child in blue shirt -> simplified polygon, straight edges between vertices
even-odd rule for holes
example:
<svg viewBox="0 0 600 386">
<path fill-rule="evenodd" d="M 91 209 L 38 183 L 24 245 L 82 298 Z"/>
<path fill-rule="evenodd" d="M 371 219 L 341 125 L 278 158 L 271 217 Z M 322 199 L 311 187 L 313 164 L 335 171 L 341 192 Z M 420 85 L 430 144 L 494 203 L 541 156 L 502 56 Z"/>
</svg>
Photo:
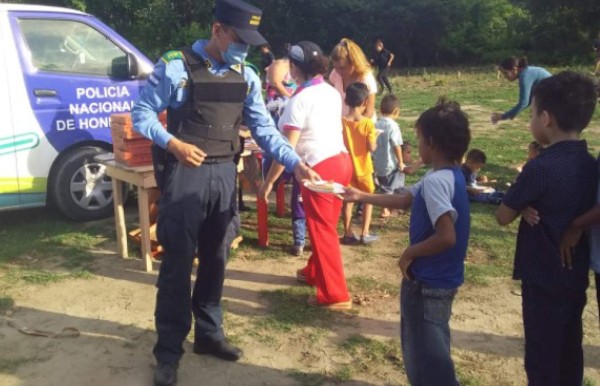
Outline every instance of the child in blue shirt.
<svg viewBox="0 0 600 386">
<path fill-rule="evenodd" d="M 377 139 L 377 147 L 372 153 L 375 172 L 380 190 L 387 194 L 397 194 L 404 188 L 405 180 L 405 175 L 403 171 L 406 165 L 403 156 L 402 145 L 404 144 L 401 132 L 398 124 L 395 120 L 399 117 L 400 107 L 400 103 L 397 97 L 391 93 L 382 98 L 380 108 L 380 117 L 376 123 L 375 127 L 379 132 Z M 388 208 L 382 208 L 381 218 L 389 217 L 392 214 Z"/>
<path fill-rule="evenodd" d="M 478 174 L 488 160 L 484 152 L 478 149 L 472 149 L 467 153 L 465 162 L 461 167 L 466 183 L 469 201 L 474 202 L 485 203 L 497 205 L 501 203 L 504 193 L 488 186 L 484 185 L 487 181 L 487 178 L 481 178 Z"/>
<path fill-rule="evenodd" d="M 416 122 L 419 154 L 423 163 L 431 165 L 432 169 L 404 195 L 367 194 L 350 188 L 345 191 L 345 200 L 358 201 L 383 207 L 405 209 L 412 208 L 409 231 L 410 245 L 404 252 L 399 262 L 403 277 L 401 289 L 401 342 L 406 373 L 410 383 L 414 385 L 458 385 L 450 352 L 450 331 L 449 324 L 453 300 L 458 288 L 464 282 L 464 267 L 470 228 L 470 216 L 465 181 L 460 168 L 460 162 L 469 145 L 470 135 L 468 118 L 456 103 L 441 101 L 438 105 L 425 111 Z"/>
<path fill-rule="evenodd" d="M 559 244 L 572 222 L 595 205 L 598 176 L 598 167 L 593 157 L 589 154 L 586 142 L 579 139 L 580 132 L 589 124 L 597 102 L 593 82 L 584 75 L 566 71 L 554 76 L 540 81 L 533 92 L 530 128 L 534 138 L 545 148 L 538 157 L 526 163 L 516 181 L 510 188 L 496 214 L 498 224 L 506 225 L 514 221 L 521 212 L 535 210 L 537 219 L 531 223 L 524 213 L 518 229 L 515 257 L 515 275 L 522 280 L 522 300 L 525 343 L 525 368 L 530 385 L 581 385 L 583 380 L 582 314 L 586 301 L 586 290 L 588 286 L 589 248 L 586 237 L 579 238 L 572 246 L 573 259 L 567 263 L 561 258 Z"/>
</svg>

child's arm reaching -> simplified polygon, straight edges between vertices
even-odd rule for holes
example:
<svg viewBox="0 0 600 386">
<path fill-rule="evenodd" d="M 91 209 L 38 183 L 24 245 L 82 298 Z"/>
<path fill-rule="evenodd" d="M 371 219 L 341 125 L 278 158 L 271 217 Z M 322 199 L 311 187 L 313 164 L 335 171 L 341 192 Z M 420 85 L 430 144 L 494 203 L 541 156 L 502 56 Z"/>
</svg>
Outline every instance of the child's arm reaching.
<svg viewBox="0 0 600 386">
<path fill-rule="evenodd" d="M 346 188 L 343 196 L 345 201 L 352 202 L 360 201 L 360 202 L 386 208 L 403 209 L 408 209 L 412 204 L 413 197 L 411 193 L 386 195 L 380 194 L 373 194 L 365 193 L 353 188 Z"/>
<path fill-rule="evenodd" d="M 456 234 L 453 221 L 450 212 L 447 212 L 438 218 L 435 225 L 435 231 L 433 235 L 419 243 L 410 246 L 405 250 L 400 259 L 398 264 L 402 272 L 403 277 L 409 280 L 413 279 L 408 270 L 413 261 L 418 258 L 424 256 L 429 256 L 440 253 L 455 245 L 456 241 Z"/>
</svg>

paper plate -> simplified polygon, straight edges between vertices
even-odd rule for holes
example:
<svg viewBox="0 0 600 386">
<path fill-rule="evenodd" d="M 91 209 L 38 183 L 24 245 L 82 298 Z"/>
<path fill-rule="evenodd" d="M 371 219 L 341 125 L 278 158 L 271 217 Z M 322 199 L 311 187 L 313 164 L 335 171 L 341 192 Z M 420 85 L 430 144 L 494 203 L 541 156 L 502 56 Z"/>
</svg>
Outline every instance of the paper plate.
<svg viewBox="0 0 600 386">
<path fill-rule="evenodd" d="M 345 191 L 344 186 L 336 182 L 319 181 L 314 183 L 308 180 L 303 183 L 305 187 L 312 191 L 320 193 L 337 194 L 343 194 Z"/>
<path fill-rule="evenodd" d="M 496 191 L 494 188 L 490 187 L 483 187 L 479 186 L 475 188 L 481 193 L 492 193 Z"/>
</svg>

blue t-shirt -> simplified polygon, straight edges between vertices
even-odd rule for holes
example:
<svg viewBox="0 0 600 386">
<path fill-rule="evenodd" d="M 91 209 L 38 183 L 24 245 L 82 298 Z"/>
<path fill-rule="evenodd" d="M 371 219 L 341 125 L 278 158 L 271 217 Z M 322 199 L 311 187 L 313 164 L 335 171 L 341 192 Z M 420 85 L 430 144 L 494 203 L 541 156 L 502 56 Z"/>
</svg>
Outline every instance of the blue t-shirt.
<svg viewBox="0 0 600 386">
<path fill-rule="evenodd" d="M 539 212 L 540 221 L 537 225 L 531 226 L 521 219 L 517 236 L 514 269 L 514 276 L 529 284 L 534 285 L 549 292 L 560 293 L 585 290 L 588 284 L 589 247 L 585 236 L 575 249 L 572 270 L 562 267 L 559 248 L 563 235 L 574 219 L 591 209 L 595 205 L 598 176 L 598 167 L 596 161 L 588 152 L 586 141 L 571 140 L 559 142 L 544 149 L 536 159 L 528 161 L 514 183 L 509 189 L 504 198 L 503 203 L 514 210 L 519 212 L 529 205 Z"/>
<path fill-rule="evenodd" d="M 519 101 L 514 107 L 502 115 L 502 119 L 512 119 L 531 104 L 531 94 L 535 85 L 540 81 L 551 76 L 549 72 L 542 67 L 528 66 L 520 71 L 518 76 L 519 86 Z"/>
<path fill-rule="evenodd" d="M 416 258 L 410 267 L 410 271 L 416 280 L 430 287 L 437 288 L 458 288 L 464 281 L 464 260 L 466 255 L 470 230 L 470 212 L 464 177 L 459 167 L 429 171 L 417 184 L 409 189 L 413 197 L 409 230 L 410 244 L 414 245 L 431 237 L 435 232 L 435 225 L 440 216 L 449 213 L 453 219 L 456 236 L 456 241 L 455 245 L 436 255 L 426 256 Z"/>
<path fill-rule="evenodd" d="M 399 126 L 393 119 L 386 117 L 382 117 L 375 124 L 376 129 L 381 131 L 377 138 L 377 145 L 376 149 L 373 153 L 374 168 L 377 176 L 386 176 L 399 169 L 399 165 L 395 150 L 395 147 L 403 145 L 403 140 Z"/>
</svg>

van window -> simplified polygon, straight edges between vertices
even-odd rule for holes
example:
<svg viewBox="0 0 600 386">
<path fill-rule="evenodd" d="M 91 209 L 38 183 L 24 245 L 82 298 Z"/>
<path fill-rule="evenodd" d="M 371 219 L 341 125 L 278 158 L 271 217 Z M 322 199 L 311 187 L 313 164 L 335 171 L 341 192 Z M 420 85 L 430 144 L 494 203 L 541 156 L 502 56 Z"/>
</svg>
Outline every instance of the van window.
<svg viewBox="0 0 600 386">
<path fill-rule="evenodd" d="M 106 37 L 95 29 L 86 24 L 71 20 L 47 19 L 19 19 L 19 25 L 30 52 L 31 65 L 39 70 L 57 72 L 97 75 L 112 75 L 112 68 L 113 62 L 125 60 L 126 53 Z"/>
</svg>

